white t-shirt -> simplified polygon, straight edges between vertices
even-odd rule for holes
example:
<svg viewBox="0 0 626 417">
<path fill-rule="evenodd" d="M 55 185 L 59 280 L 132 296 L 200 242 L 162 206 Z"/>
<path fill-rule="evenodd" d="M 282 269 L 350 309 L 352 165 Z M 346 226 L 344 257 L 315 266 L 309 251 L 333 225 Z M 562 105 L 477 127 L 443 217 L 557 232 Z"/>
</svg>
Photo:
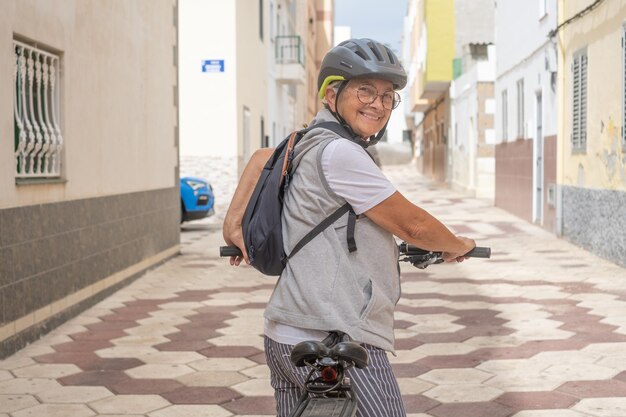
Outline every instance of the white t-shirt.
<svg viewBox="0 0 626 417">
<path fill-rule="evenodd" d="M 392 183 L 385 177 L 372 159 L 361 146 L 348 140 L 334 140 L 326 146 L 322 155 L 321 164 L 323 173 L 332 191 L 349 202 L 356 214 L 361 214 L 374 207 L 392 195 L 396 190 Z M 265 319 L 264 334 L 276 342 L 293 345 L 308 340 L 322 340 L 327 334 L 326 332 L 295 327 Z"/>
</svg>

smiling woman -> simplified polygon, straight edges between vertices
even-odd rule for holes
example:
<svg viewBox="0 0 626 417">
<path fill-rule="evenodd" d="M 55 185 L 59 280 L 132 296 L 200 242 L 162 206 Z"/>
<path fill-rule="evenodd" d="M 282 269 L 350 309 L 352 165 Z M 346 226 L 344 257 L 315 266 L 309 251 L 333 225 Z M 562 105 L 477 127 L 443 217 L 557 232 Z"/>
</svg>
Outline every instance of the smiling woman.
<svg viewBox="0 0 626 417">
<path fill-rule="evenodd" d="M 349 82 L 342 97 L 337 103 L 337 92 L 332 88 L 327 93 L 327 99 L 330 110 L 337 113 L 341 113 L 347 124 L 351 126 L 354 132 L 362 138 L 365 139 L 376 134 L 384 128 L 391 114 L 394 104 L 394 93 L 392 83 L 388 81 L 372 79 L 363 79 L 361 80 L 354 80 Z M 386 92 L 382 94 L 378 93 L 379 89 Z"/>
</svg>

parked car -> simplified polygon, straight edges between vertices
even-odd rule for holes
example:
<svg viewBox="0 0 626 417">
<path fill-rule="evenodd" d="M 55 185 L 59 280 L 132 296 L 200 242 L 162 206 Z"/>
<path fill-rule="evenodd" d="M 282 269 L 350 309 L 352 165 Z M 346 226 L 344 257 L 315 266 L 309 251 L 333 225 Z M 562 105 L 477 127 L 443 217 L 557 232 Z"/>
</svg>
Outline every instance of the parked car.
<svg viewBox="0 0 626 417">
<path fill-rule="evenodd" d="M 196 177 L 181 177 L 180 182 L 181 208 L 181 222 L 201 219 L 214 214 L 214 199 L 213 190 L 210 184 L 204 179 Z"/>
</svg>

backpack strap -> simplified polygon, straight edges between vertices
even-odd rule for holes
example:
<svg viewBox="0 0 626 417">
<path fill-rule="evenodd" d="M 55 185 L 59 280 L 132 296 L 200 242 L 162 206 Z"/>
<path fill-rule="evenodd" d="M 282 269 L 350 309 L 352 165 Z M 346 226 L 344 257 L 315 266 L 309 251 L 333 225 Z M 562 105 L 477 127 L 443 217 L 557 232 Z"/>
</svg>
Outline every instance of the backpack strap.
<svg viewBox="0 0 626 417">
<path fill-rule="evenodd" d="M 347 203 L 338 208 L 338 209 L 316 226 L 299 241 L 291 252 L 286 258 L 287 261 L 298 252 L 315 237 L 344 215 L 347 212 L 355 213 L 349 203 Z M 348 244 L 350 252 L 356 251 L 356 246 L 354 243 L 354 224 L 350 227 L 350 218 L 349 216 L 348 229 Z M 353 234 L 350 237 L 350 228 Z M 352 241 L 352 247 L 350 244 L 350 238 Z M 354 223 L 356 219 L 354 215 Z"/>
<path fill-rule="evenodd" d="M 357 216 L 351 206 L 348 214 L 347 233 L 347 243 L 350 254 L 351 253 L 357 250 L 357 249 L 354 237 L 354 233 L 356 221 Z"/>
<path fill-rule="evenodd" d="M 349 252 L 351 253 L 357 250 L 354 234 L 357 216 L 349 203 L 346 203 L 321 222 L 302 238 L 296 245 L 290 254 L 286 258 L 286 262 L 290 259 L 315 237 L 343 216 L 346 212 L 348 213 L 347 234 L 346 239 Z M 356 142 L 345 128 L 337 122 L 327 121 L 308 126 L 308 127 L 292 134 L 289 142 L 293 143 L 295 138 L 296 142 L 303 137 L 305 133 L 314 128 L 320 128 L 329 130 L 346 139 Z M 288 154 L 293 152 L 293 146 L 288 147 Z M 297 138 L 295 137 L 297 132 L 299 134 Z M 285 166 L 282 173 L 285 174 Z"/>
</svg>

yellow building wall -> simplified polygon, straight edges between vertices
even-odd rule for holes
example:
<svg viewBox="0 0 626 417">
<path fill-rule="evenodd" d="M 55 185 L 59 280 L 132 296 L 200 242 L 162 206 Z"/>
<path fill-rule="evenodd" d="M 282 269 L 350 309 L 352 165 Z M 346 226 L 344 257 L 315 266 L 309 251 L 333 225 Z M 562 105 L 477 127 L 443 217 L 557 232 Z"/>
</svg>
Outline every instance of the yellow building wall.
<svg viewBox="0 0 626 417">
<path fill-rule="evenodd" d="M 448 81 L 452 80 L 452 61 L 454 57 L 455 22 L 454 7 L 454 0 L 427 0 L 425 4 L 425 17 L 427 32 L 427 55 L 425 77 L 425 82 L 434 81 Z"/>
<path fill-rule="evenodd" d="M 560 121 L 558 183 L 587 188 L 597 188 L 626 191 L 626 155 L 622 139 L 624 84 L 622 37 L 624 25 L 626 21 L 626 0 L 611 0 L 602 4 L 581 18 L 563 27 L 557 39 L 560 45 L 559 116 Z M 571 137 L 572 129 L 572 74 L 571 67 L 574 53 L 587 47 L 588 66 L 587 85 L 587 140 L 586 153 L 572 153 Z M 563 22 L 593 2 L 586 0 L 559 0 L 559 22 Z"/>
</svg>

